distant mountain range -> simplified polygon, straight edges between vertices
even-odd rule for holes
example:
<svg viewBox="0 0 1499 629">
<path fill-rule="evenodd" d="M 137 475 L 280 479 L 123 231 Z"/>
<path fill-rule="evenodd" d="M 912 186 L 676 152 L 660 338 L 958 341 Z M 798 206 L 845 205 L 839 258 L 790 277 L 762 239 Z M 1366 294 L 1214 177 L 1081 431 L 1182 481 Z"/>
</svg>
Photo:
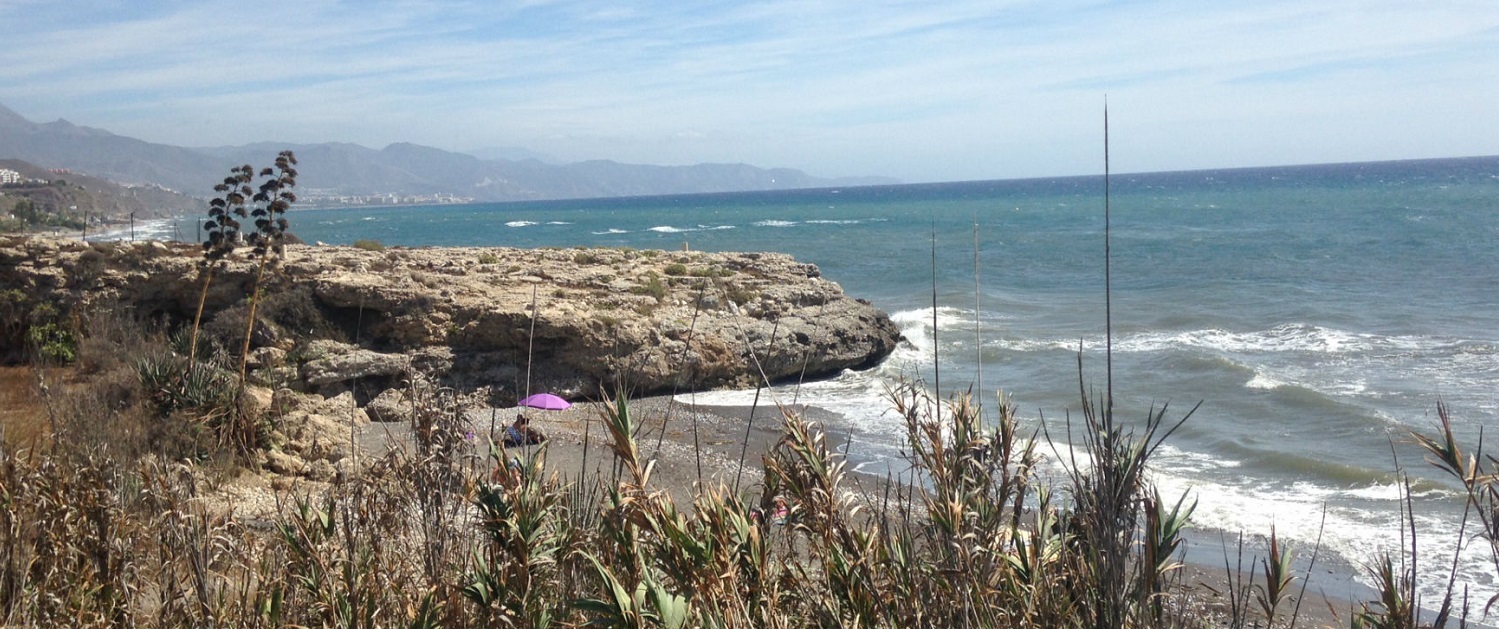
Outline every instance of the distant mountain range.
<svg viewBox="0 0 1499 629">
<path fill-rule="evenodd" d="M 230 167 L 247 163 L 258 168 L 269 165 L 278 151 L 292 149 L 299 159 L 299 188 L 313 198 L 333 199 L 338 196 L 445 197 L 477 201 L 503 201 L 674 194 L 889 184 L 897 181 L 884 177 L 821 179 L 793 169 L 767 169 L 741 164 L 702 164 L 691 166 L 660 166 L 625 164 L 603 160 L 564 164 L 545 163 L 537 159 L 489 159 L 408 143 L 396 143 L 379 150 L 346 143 L 288 144 L 269 142 L 234 147 L 190 148 L 151 143 L 60 120 L 36 124 L 0 104 L 0 158 L 21 159 L 46 168 L 64 168 L 128 184 L 157 184 L 195 197 L 212 197 L 212 185 L 223 179 Z M 516 149 L 487 149 L 483 154 L 518 154 Z"/>
</svg>

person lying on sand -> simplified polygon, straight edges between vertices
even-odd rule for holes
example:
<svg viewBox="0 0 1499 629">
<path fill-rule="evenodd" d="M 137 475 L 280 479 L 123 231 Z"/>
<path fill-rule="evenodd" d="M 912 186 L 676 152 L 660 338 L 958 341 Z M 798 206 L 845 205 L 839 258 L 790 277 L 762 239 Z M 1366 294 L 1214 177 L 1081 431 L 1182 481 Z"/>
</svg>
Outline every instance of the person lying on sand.
<svg viewBox="0 0 1499 629">
<path fill-rule="evenodd" d="M 547 438 L 540 432 L 530 426 L 530 419 L 524 414 L 518 414 L 515 422 L 506 428 L 502 443 L 506 447 L 510 447 L 539 444 L 545 442 Z"/>
</svg>

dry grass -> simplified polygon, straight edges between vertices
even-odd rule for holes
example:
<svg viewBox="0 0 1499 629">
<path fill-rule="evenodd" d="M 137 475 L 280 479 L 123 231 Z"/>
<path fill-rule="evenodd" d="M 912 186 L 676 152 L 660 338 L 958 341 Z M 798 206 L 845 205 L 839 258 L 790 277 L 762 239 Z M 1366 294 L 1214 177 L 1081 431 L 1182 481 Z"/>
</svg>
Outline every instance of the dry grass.
<svg viewBox="0 0 1499 629">
<path fill-rule="evenodd" d="M 935 400 L 916 384 L 891 390 L 891 405 L 905 420 L 909 474 L 871 496 L 852 489 L 844 461 L 815 423 L 783 411 L 779 443 L 763 457 L 764 483 L 738 493 L 720 484 L 700 484 L 689 502 L 676 502 L 653 481 L 656 463 L 635 442 L 642 423 L 624 397 L 601 407 L 613 465 L 612 475 L 565 478 L 547 471 L 545 449 L 519 460 L 481 459 L 464 412 L 472 402 L 446 389 L 413 386 L 412 444 L 372 463 L 364 474 L 318 491 L 284 492 L 278 516 L 251 521 L 202 499 L 212 486 L 198 462 L 234 445 L 190 438 L 176 451 L 155 447 L 166 433 L 204 428 L 205 407 L 180 402 L 164 407 L 134 363 L 168 349 L 160 336 L 103 334 L 82 344 L 94 387 L 52 390 L 39 400 L 57 413 L 58 438 L 48 438 L 35 411 L 29 416 L 38 448 L 0 448 L 0 626 L 560 626 L 1110 627 L 1295 626 L 1298 612 L 1281 604 L 1298 583 L 1280 546 L 1230 579 L 1238 603 L 1225 620 L 1196 616 L 1180 577 L 1181 534 L 1193 509 L 1187 497 L 1161 496 L 1144 480 L 1150 457 L 1173 429 L 1162 408 L 1137 427 L 1114 423 L 1111 410 L 1084 403 L 1081 417 L 1046 424 L 1054 431 L 1067 430 L 1072 447 L 1018 431 L 1013 409 L 1003 398 L 988 417 L 967 399 Z M 1494 545 L 1499 499 L 1493 456 L 1463 452 L 1444 425 L 1436 437 L 1419 437 L 1435 464 L 1468 486 L 1478 541 Z M 1348 621 L 1359 627 L 1441 626 L 1470 612 L 1449 598 L 1440 617 L 1419 622 L 1410 588 L 1412 556 L 1375 561 L 1384 591 Z M 1041 447 L 1065 452 L 1066 473 L 1053 486 L 1037 475 Z M 13 395 L 36 394 L 29 369 L 5 371 Z"/>
<path fill-rule="evenodd" d="M 0 366 L 0 432 L 4 442 L 14 445 L 34 443 L 47 435 L 46 409 L 40 396 L 35 368 L 28 366 Z"/>
</svg>

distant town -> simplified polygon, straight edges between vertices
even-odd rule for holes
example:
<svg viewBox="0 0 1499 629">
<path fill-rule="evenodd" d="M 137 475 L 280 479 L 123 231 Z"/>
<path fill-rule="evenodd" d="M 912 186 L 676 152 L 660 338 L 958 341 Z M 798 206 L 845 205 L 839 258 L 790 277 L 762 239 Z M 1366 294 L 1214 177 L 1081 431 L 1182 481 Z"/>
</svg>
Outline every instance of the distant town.
<svg viewBox="0 0 1499 629">
<path fill-rule="evenodd" d="M 4 168 L 0 168 L 0 185 L 19 184 L 46 184 L 47 180 L 43 179 L 31 178 L 23 176 L 20 172 L 13 170 Z"/>
<path fill-rule="evenodd" d="M 476 198 L 444 193 L 422 194 L 383 193 L 361 194 L 343 194 L 334 189 L 305 188 L 298 191 L 298 204 L 306 207 L 327 208 L 367 206 L 418 205 L 453 204 L 474 203 Z"/>
</svg>

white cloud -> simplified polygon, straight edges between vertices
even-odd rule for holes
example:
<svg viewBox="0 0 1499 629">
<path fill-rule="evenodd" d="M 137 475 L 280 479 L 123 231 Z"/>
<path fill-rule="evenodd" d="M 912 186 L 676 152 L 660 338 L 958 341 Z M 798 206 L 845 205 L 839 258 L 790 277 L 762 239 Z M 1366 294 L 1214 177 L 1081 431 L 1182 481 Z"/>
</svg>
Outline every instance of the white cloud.
<svg viewBox="0 0 1499 629">
<path fill-rule="evenodd" d="M 0 11 L 15 34 L 0 52 L 0 101 L 35 119 L 60 117 L 155 141 L 201 146 L 275 139 L 286 141 L 416 142 L 458 149 L 484 145 L 522 145 L 564 157 L 669 163 L 708 161 L 797 166 L 819 174 L 888 174 L 912 180 L 1069 174 L 1096 170 L 1097 113 L 1106 92 L 1139 155 L 1139 170 L 1499 152 L 1496 136 L 1457 131 L 1484 125 L 1499 87 L 1499 8 L 1473 1 L 1436 5 L 1338 0 L 1223 6 L 1167 1 L 1119 3 L 1037 2 L 859 3 L 852 2 L 644 3 L 606 7 L 567 0 L 522 3 L 332 2 L 86 4 L 73 8 L 0 0 Z"/>
</svg>

